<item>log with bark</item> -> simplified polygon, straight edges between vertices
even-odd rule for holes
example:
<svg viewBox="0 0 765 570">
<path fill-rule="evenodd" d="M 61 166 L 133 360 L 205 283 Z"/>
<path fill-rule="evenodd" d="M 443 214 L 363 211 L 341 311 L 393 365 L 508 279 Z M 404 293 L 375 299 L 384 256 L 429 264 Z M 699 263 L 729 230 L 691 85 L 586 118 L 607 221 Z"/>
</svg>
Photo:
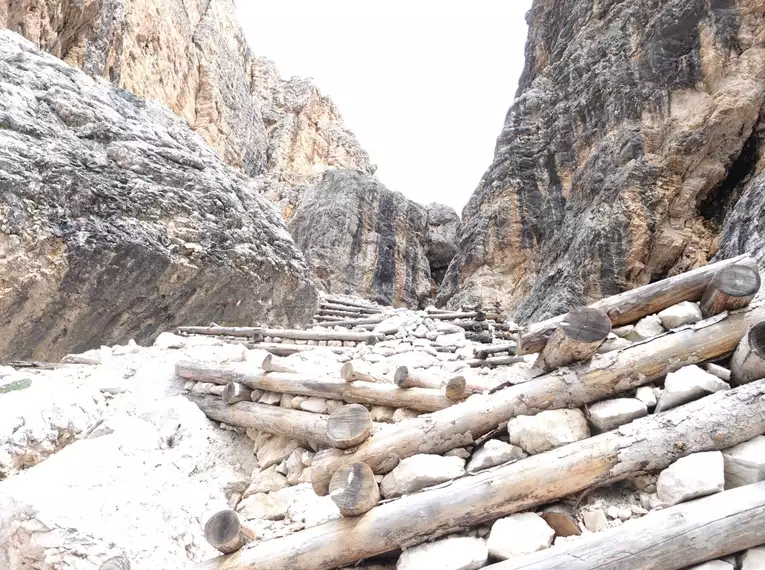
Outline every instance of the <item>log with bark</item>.
<svg viewBox="0 0 765 570">
<path fill-rule="evenodd" d="M 635 421 L 612 431 L 514 462 L 476 475 L 455 480 L 450 485 L 422 491 L 376 507 L 359 517 L 333 521 L 284 537 L 263 542 L 229 556 L 208 561 L 196 566 L 201 570 L 321 570 L 341 567 L 369 557 L 403 548 L 468 527 L 484 523 L 602 485 L 646 472 L 660 471 L 681 457 L 692 453 L 723 449 L 749 440 L 765 431 L 765 381 L 760 380 L 731 390 L 715 393 L 699 401 Z"/>
<path fill-rule="evenodd" d="M 498 344 L 487 347 L 478 348 L 474 349 L 474 354 L 477 359 L 485 359 L 493 354 L 507 352 L 510 356 L 515 354 L 516 345 L 515 341 L 510 343 Z"/>
<path fill-rule="evenodd" d="M 231 382 L 226 385 L 222 394 L 222 399 L 225 404 L 231 405 L 243 401 L 251 401 L 252 390 L 236 382 Z"/>
<path fill-rule="evenodd" d="M 259 335 L 263 337 L 274 337 L 297 340 L 336 341 L 364 342 L 372 345 L 379 340 L 379 335 L 368 333 L 361 333 L 346 331 L 305 330 L 289 329 L 272 329 L 256 327 L 196 327 L 186 326 L 177 328 L 179 333 L 188 334 L 199 334 L 221 336 L 240 336 L 253 337 Z"/>
<path fill-rule="evenodd" d="M 207 417 L 215 421 L 246 428 L 252 428 L 273 434 L 287 437 L 308 443 L 312 443 L 327 447 L 331 446 L 332 442 L 327 436 L 327 415 L 308 412 L 250 402 L 241 402 L 228 406 L 219 398 L 189 394 L 184 396 L 198 406 Z"/>
<path fill-rule="evenodd" d="M 376 506 L 380 498 L 379 486 L 371 469 L 365 463 L 354 463 L 337 470 L 333 476 L 330 485 L 330 497 L 344 517 L 354 517 L 364 514 Z"/>
<path fill-rule="evenodd" d="M 247 345 L 247 348 L 264 350 L 278 356 L 288 356 L 295 353 L 316 350 L 327 350 L 336 354 L 345 354 L 356 349 L 355 348 L 347 347 L 312 346 L 308 345 L 301 345 L 286 343 L 269 343 L 261 342 Z"/>
<path fill-rule="evenodd" d="M 611 331 L 611 323 L 607 315 L 601 310 L 590 308 L 582 308 L 571 311 L 567 314 L 550 336 L 537 358 L 534 365 L 534 369 L 543 373 L 576 362 L 585 360 L 593 356 Z"/>
<path fill-rule="evenodd" d="M 754 325 L 748 330 L 746 335 L 742 338 L 731 359 L 731 367 L 730 376 L 735 383 L 741 384 L 760 379 L 765 377 L 765 322 L 761 322 Z"/>
<path fill-rule="evenodd" d="M 727 311 L 743 308 L 754 298 L 760 286 L 760 277 L 758 268 L 741 265 L 732 265 L 724 268 L 717 272 L 707 288 L 699 303 L 703 317 L 709 317 Z"/>
<path fill-rule="evenodd" d="M 512 558 L 500 563 L 488 566 L 484 570 L 586 570 L 599 569 L 628 570 L 676 570 L 765 544 L 765 482 L 759 482 L 652 512 L 642 518 L 630 520 L 617 527 L 591 534 L 546 550 Z"/>
<path fill-rule="evenodd" d="M 331 475 L 341 466 L 356 461 L 366 462 L 378 475 L 392 470 L 401 459 L 420 453 L 440 454 L 455 448 L 473 444 L 476 439 L 517 415 L 533 415 L 545 410 L 579 407 L 652 382 L 684 366 L 715 359 L 732 352 L 751 324 L 765 319 L 765 307 L 757 306 L 725 316 L 720 316 L 675 329 L 655 338 L 595 357 L 588 363 L 553 372 L 524 383 L 502 389 L 492 394 L 474 394 L 465 401 L 423 417 L 407 420 L 371 437 L 351 453 L 340 453 L 330 450 L 317 454 L 312 465 L 312 485 L 317 494 L 326 496 Z"/>
<path fill-rule="evenodd" d="M 645 316 L 650 315 L 683 301 L 699 301 L 715 275 L 723 268 L 738 264 L 756 269 L 756 261 L 747 254 L 718 262 L 672 277 L 627 291 L 617 295 L 605 298 L 589 306 L 601 310 L 608 315 L 613 327 L 632 323 Z M 562 315 L 531 325 L 520 333 L 516 353 L 522 355 L 537 352 L 543 348 L 547 340 L 566 315 Z"/>
<path fill-rule="evenodd" d="M 401 389 L 397 385 L 359 381 L 348 382 L 344 380 L 328 377 L 323 378 L 299 374 L 281 373 L 264 373 L 245 365 L 235 364 L 223 365 L 183 361 L 176 364 L 176 373 L 184 379 L 223 384 L 238 382 L 252 389 L 258 389 L 273 392 L 341 400 L 351 403 L 366 403 L 397 408 L 404 407 L 422 411 L 431 411 L 440 410 L 455 404 L 440 390 L 419 388 Z"/>
<path fill-rule="evenodd" d="M 204 528 L 204 536 L 208 543 L 219 551 L 225 554 L 229 554 L 238 551 L 251 540 L 256 538 L 247 528 L 243 526 L 236 512 L 231 510 L 224 510 L 213 515 L 207 522 Z"/>
<path fill-rule="evenodd" d="M 261 369 L 266 372 L 298 373 L 292 366 L 290 363 L 276 355 L 270 354 L 265 356 L 261 364 Z"/>
<path fill-rule="evenodd" d="M 378 324 L 384 320 L 384 316 L 380 315 L 379 317 L 367 317 L 356 319 L 344 319 L 340 318 L 331 322 L 321 323 L 317 323 L 318 326 L 341 326 L 351 328 L 355 326 L 368 325 L 374 325 Z"/>
</svg>

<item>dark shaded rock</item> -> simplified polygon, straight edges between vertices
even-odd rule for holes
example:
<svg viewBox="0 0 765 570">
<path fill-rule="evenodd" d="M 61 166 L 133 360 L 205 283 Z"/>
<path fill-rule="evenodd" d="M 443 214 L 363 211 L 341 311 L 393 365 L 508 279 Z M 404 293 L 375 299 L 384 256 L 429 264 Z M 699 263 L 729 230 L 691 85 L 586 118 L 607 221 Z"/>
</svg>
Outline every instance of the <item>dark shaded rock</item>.
<svg viewBox="0 0 765 570">
<path fill-rule="evenodd" d="M 326 172 L 319 183 L 304 190 L 302 199 L 288 226 L 297 244 L 301 248 L 314 272 L 318 286 L 331 293 L 353 293 L 382 304 L 419 306 L 430 293 L 430 272 L 425 249 L 427 230 L 427 214 L 424 208 L 406 199 L 402 194 L 388 190 L 373 175 L 357 170 L 335 170 Z"/>
<path fill-rule="evenodd" d="M 432 203 L 426 206 L 428 227 L 427 234 L 426 253 L 430 266 L 431 275 L 436 286 L 441 283 L 448 267 L 456 252 L 459 235 L 461 228 L 461 222 L 457 213 L 451 208 L 442 204 Z"/>
<path fill-rule="evenodd" d="M 144 101 L 68 66 L 8 30 L 0 30 L 0 357 L 51 359 L 104 344 L 117 344 L 133 338 L 140 342 L 151 341 L 160 330 L 181 324 L 272 322 L 276 324 L 307 323 L 316 308 L 317 294 L 303 258 L 271 205 L 253 189 L 248 179 L 225 166 L 183 122 L 156 104 Z"/>
<path fill-rule="evenodd" d="M 463 230 L 458 251 L 440 288 L 438 302 L 455 307 L 467 300 L 499 301 L 522 322 L 542 319 L 607 296 L 706 264 L 716 251 L 721 221 L 736 203 L 738 192 L 751 208 L 731 219 L 720 246 L 727 250 L 758 247 L 752 234 L 736 234 L 743 218 L 761 203 L 754 188 L 741 186 L 754 153 L 752 137 L 765 97 L 765 27 L 759 2 L 722 0 L 563 0 L 556 2 L 536 0 L 526 18 L 530 24 L 525 66 L 516 99 L 507 116 L 496 147 L 494 160 L 463 212 Z M 737 249 L 725 244 L 738 241 Z"/>
</svg>

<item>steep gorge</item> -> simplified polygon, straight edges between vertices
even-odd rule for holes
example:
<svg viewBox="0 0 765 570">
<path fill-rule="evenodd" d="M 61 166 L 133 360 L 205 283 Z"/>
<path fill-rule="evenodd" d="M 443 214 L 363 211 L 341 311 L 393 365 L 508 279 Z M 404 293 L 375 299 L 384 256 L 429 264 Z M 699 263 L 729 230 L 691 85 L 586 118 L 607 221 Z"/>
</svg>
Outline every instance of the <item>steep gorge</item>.
<svg viewBox="0 0 765 570">
<path fill-rule="evenodd" d="M 474 297 L 499 302 L 523 321 L 539 320 L 611 294 L 706 264 L 714 256 L 750 251 L 762 258 L 762 239 L 756 231 L 762 206 L 759 115 L 765 101 L 765 5 L 759 0 L 563 0 L 556 2 L 536 0 L 527 16 L 529 27 L 525 67 L 516 96 L 497 142 L 494 160 L 463 212 L 463 230 L 458 254 L 452 262 L 439 293 L 439 303 L 455 306 Z"/>
</svg>

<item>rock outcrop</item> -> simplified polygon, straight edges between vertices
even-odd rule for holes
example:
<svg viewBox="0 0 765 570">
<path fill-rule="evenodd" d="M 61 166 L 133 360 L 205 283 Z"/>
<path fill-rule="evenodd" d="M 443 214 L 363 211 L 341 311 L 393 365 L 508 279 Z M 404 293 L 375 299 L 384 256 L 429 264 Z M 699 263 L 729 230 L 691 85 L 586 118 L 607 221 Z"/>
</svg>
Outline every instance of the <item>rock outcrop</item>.
<svg viewBox="0 0 765 570">
<path fill-rule="evenodd" d="M 408 200 L 401 194 L 387 189 L 373 176 L 362 171 L 345 169 L 326 172 L 319 183 L 306 189 L 288 227 L 296 242 L 303 252 L 316 277 L 317 286 L 330 293 L 354 293 L 382 304 L 417 306 L 427 298 L 431 290 L 430 269 L 426 252 L 428 217 L 426 209 Z"/>
<path fill-rule="evenodd" d="M 45 50 L 96 77 L 102 77 L 139 96 L 159 102 L 184 118 L 228 164 L 241 169 L 250 176 L 265 175 L 264 186 L 270 197 L 280 203 L 287 219 L 296 202 L 294 187 L 316 181 L 318 173 L 327 168 L 355 167 L 372 172 L 374 168 L 352 133 L 346 130 L 335 106 L 308 81 L 296 78 L 282 81 L 271 62 L 252 54 L 238 25 L 234 0 L 85 0 L 81 2 L 33 0 L 22 2 L 0 0 L 0 26 L 20 33 Z"/>
<path fill-rule="evenodd" d="M 528 14 L 529 31 L 525 67 L 516 98 L 498 139 L 494 159 L 463 213 L 463 231 L 459 249 L 439 293 L 439 302 L 455 306 L 472 297 L 500 301 L 523 322 L 562 313 L 574 306 L 707 263 L 714 256 L 749 251 L 762 258 L 763 204 L 760 113 L 765 101 L 765 28 L 760 1 L 712 2 L 689 0 L 584 2 L 571 0 L 553 3 L 537 0 Z"/>
<path fill-rule="evenodd" d="M 156 104 L 148 103 L 68 66 L 10 31 L 0 30 L 0 302 L 0 354 L 5 358 L 53 358 L 92 347 L 97 342 L 115 343 L 130 338 L 146 342 L 160 329 L 177 324 L 267 321 L 300 324 L 308 321 L 316 308 L 317 294 L 303 258 L 271 205 L 256 191 L 250 180 L 224 165 L 182 121 Z"/>
<path fill-rule="evenodd" d="M 436 286 L 441 283 L 448 267 L 456 252 L 461 228 L 461 221 L 459 215 L 450 207 L 436 203 L 426 205 L 428 227 L 426 249 L 432 277 Z"/>
</svg>

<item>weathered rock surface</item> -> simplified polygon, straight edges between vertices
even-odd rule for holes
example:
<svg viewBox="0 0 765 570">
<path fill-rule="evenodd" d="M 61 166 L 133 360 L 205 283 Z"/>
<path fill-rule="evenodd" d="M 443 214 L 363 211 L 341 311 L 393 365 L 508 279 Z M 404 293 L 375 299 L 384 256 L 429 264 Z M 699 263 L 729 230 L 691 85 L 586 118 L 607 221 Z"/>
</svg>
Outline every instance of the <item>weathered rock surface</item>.
<svg viewBox="0 0 765 570">
<path fill-rule="evenodd" d="M 234 0 L 123 0 L 71 2 L 34 0 L 27 2 L 0 0 L 0 25 L 22 34 L 39 46 L 91 75 L 108 79 L 121 88 L 164 105 L 186 120 L 228 164 L 242 169 L 249 175 L 265 174 L 265 188 L 270 197 L 281 205 L 286 218 L 294 204 L 294 187 L 312 182 L 325 168 L 354 167 L 374 171 L 368 157 L 352 134 L 347 130 L 337 109 L 310 81 L 301 78 L 281 79 L 272 62 L 252 54 L 238 25 Z"/>
<path fill-rule="evenodd" d="M 581 410 L 573 409 L 571 410 L 548 410 L 532 416 L 518 416 L 509 421 L 507 428 L 511 444 L 521 447 L 525 452 L 533 454 L 540 453 L 560 446 L 587 438 L 590 434 L 588 425 L 585 417 Z"/>
<path fill-rule="evenodd" d="M 539 320 L 617 292 L 702 265 L 716 254 L 722 258 L 749 250 L 761 260 L 765 257 L 765 178 L 762 174 L 762 108 L 765 101 L 765 29 L 759 1 L 715 2 L 696 0 L 582 2 L 574 0 L 553 3 L 536 0 L 528 14 L 529 32 L 526 48 L 526 63 L 516 97 L 497 141 L 494 160 L 464 210 L 462 239 L 439 293 L 439 302 L 454 306 L 471 297 L 503 301 L 521 322 Z"/>
<path fill-rule="evenodd" d="M 380 485 L 380 491 L 385 498 L 390 498 L 417 491 L 421 489 L 460 477 L 465 474 L 464 466 L 466 461 L 460 457 L 450 456 L 446 457 L 437 455 L 425 454 L 418 454 L 402 460 L 399 465 L 384 477 Z"/>
<path fill-rule="evenodd" d="M 251 183 L 223 164 L 183 122 L 155 104 L 144 102 L 102 81 L 97 81 L 40 51 L 16 34 L 2 29 L 0 39 L 0 192 L 3 196 L 0 232 L 0 322 L 0 353 L 5 358 L 53 359 L 90 348 L 97 342 L 112 344 L 134 338 L 139 342 L 151 340 L 159 328 L 180 324 L 263 320 L 282 324 L 306 322 L 315 310 L 317 296 L 305 262 L 272 206 L 252 188 Z"/>
<path fill-rule="evenodd" d="M 723 451 L 725 470 L 725 485 L 727 489 L 754 483 L 765 480 L 765 436 L 759 436 L 749 441 L 739 444 Z"/>
<path fill-rule="evenodd" d="M 456 254 L 461 227 L 461 221 L 459 215 L 450 207 L 432 202 L 426 206 L 428 227 L 427 232 L 426 254 L 430 265 L 431 276 L 436 286 L 442 282 L 450 262 Z"/>
<path fill-rule="evenodd" d="M 762 546 L 753 548 L 746 551 L 741 558 L 741 570 L 761 570 L 765 568 L 765 547 Z"/>
<path fill-rule="evenodd" d="M 663 327 L 668 330 L 676 328 L 680 326 L 697 322 L 702 319 L 702 315 L 701 310 L 698 304 L 693 302 L 685 301 L 662 310 L 657 315 L 660 320 Z"/>
<path fill-rule="evenodd" d="M 485 540 L 481 538 L 461 537 L 452 537 L 423 544 L 404 550 L 397 563 L 396 570 L 418 570 L 430 568 L 438 568 L 444 570 L 476 570 L 481 568 L 486 564 L 488 557 L 488 548 Z"/>
<path fill-rule="evenodd" d="M 375 177 L 358 170 L 337 170 L 326 172 L 319 183 L 305 190 L 301 201 L 287 227 L 303 252 L 316 277 L 317 285 L 329 293 L 354 293 L 382 304 L 419 306 L 430 293 L 430 270 L 426 254 L 427 214 L 424 208 L 406 199 L 402 194 L 388 190 Z"/>
<path fill-rule="evenodd" d="M 731 564 L 722 560 L 714 560 L 690 567 L 686 570 L 733 570 L 734 566 Z"/>
<path fill-rule="evenodd" d="M 488 540 L 489 555 L 497 558 L 505 559 L 545 549 L 552 545 L 555 533 L 540 516 L 535 513 L 519 513 L 498 520 L 493 523 Z"/>
<path fill-rule="evenodd" d="M 722 453 L 718 451 L 696 453 L 681 458 L 660 473 L 657 483 L 657 492 L 659 499 L 670 505 L 716 493 L 724 490 L 724 462 Z"/>
</svg>

